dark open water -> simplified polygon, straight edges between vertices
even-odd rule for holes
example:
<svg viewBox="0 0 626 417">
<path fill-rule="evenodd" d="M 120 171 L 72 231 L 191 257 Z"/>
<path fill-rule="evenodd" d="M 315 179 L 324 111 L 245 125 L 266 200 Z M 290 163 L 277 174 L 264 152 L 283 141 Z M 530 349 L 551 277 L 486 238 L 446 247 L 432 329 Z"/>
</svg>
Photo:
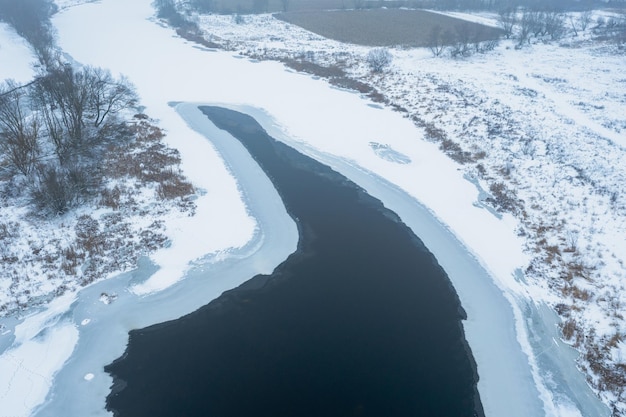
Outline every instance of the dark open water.
<svg viewBox="0 0 626 417">
<path fill-rule="evenodd" d="M 299 249 L 269 276 L 260 276 L 225 294 L 194 313 L 174 321 L 131 332 L 126 354 L 105 369 L 115 377 L 114 389 L 107 399 L 107 407 L 121 417 L 246 416 L 288 417 L 377 416 L 469 417 L 484 415 L 476 389 L 477 373 L 460 324 L 465 315 L 446 275 L 418 238 L 391 212 L 349 180 L 321 164 L 270 138 L 251 117 L 222 108 L 202 107 L 203 112 L 219 127 L 241 140 L 269 176 L 282 197 L 289 213 L 297 220 L 300 234 Z"/>
</svg>

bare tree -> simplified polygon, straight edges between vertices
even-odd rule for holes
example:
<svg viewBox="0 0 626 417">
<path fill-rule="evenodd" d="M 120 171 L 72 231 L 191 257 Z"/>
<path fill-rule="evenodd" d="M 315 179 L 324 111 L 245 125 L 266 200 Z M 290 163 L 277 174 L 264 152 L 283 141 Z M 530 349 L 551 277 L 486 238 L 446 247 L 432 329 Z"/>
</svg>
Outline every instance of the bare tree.
<svg viewBox="0 0 626 417">
<path fill-rule="evenodd" d="M 557 40 L 563 37 L 566 31 L 565 26 L 565 19 L 564 14 L 556 11 L 551 11 L 543 13 L 543 23 L 545 35 L 549 35 L 552 40 Z"/>
<path fill-rule="evenodd" d="M 367 63 L 370 68 L 373 72 L 383 72 L 384 68 L 390 65 L 393 58 L 390 52 L 385 48 L 377 48 L 370 50 L 366 58 Z"/>
<path fill-rule="evenodd" d="M 31 101 L 35 109 L 39 114 L 45 128 L 45 133 L 46 137 L 51 143 L 59 161 L 62 165 L 66 159 L 70 149 L 70 145 L 68 136 L 65 131 L 63 123 L 57 111 L 57 107 L 53 99 L 44 86 L 39 82 L 34 85 L 30 92 Z"/>
<path fill-rule="evenodd" d="M 512 36 L 514 27 L 517 21 L 516 10 L 511 8 L 506 8 L 508 9 L 503 9 L 498 12 L 498 22 L 499 26 L 503 29 L 505 37 L 508 39 Z"/>
<path fill-rule="evenodd" d="M 574 20 L 574 16 L 570 15 L 569 18 L 570 25 L 574 33 L 574 36 L 578 36 L 578 27 L 577 29 L 578 22 L 575 18 Z"/>
<path fill-rule="evenodd" d="M 440 24 L 435 24 L 432 28 L 429 34 L 428 39 L 428 44 L 429 48 L 435 57 L 440 57 L 444 50 L 446 46 L 450 43 L 452 36 L 448 30 L 444 31 Z"/>
<path fill-rule="evenodd" d="M 88 108 L 87 112 L 95 128 L 100 127 L 107 117 L 114 115 L 120 111 L 135 106 L 138 100 L 137 95 L 132 85 L 125 77 L 115 80 L 111 75 L 110 71 L 99 68 L 87 67 L 84 71 L 89 90 Z"/>
<path fill-rule="evenodd" d="M 34 168 L 40 152 L 38 139 L 39 133 L 39 121 L 34 115 L 27 116 L 23 100 L 26 94 L 23 88 L 17 88 L 13 82 L 8 82 L 0 90 L 7 92 L 0 95 L 0 150 L 1 154 L 12 169 L 26 176 L 30 174 Z"/>
<path fill-rule="evenodd" d="M 519 22 L 519 29 L 517 35 L 517 46 L 520 47 L 526 42 L 530 43 L 530 38 L 533 32 L 535 24 L 534 16 L 531 12 L 525 11 L 522 16 Z"/>
<path fill-rule="evenodd" d="M 90 98 L 91 89 L 85 71 L 77 71 L 70 65 L 62 65 L 49 71 L 47 75 L 42 78 L 39 84 L 44 90 L 53 106 L 57 109 L 62 122 L 71 141 L 77 143 L 82 142 L 85 114 Z"/>
<path fill-rule="evenodd" d="M 592 21 L 593 12 L 589 11 L 585 11 L 580 14 L 578 21 L 580 29 L 584 32 Z"/>
<path fill-rule="evenodd" d="M 39 170 L 36 181 L 31 188 L 31 195 L 32 201 L 41 212 L 50 215 L 59 215 L 64 213 L 73 205 L 75 198 L 74 194 L 65 180 L 63 173 L 55 167 L 51 166 L 42 165 Z"/>
<path fill-rule="evenodd" d="M 474 36 L 472 30 L 470 26 L 467 22 L 463 22 L 455 27 L 454 41 L 449 48 L 451 57 L 458 57 L 467 56 L 471 54 L 471 45 L 473 41 Z"/>
<path fill-rule="evenodd" d="M 45 125 L 48 136 L 54 147 L 61 165 L 68 163 L 70 155 L 74 158 L 89 151 L 89 147 L 94 145 L 93 141 L 100 137 L 96 131 L 103 126 L 107 119 L 124 109 L 134 106 L 138 100 L 134 89 L 128 80 L 122 77 L 118 80 L 114 79 L 109 71 L 98 68 L 87 67 L 78 71 L 68 65 L 63 65 L 52 70 L 39 78 L 32 91 L 32 102 L 36 105 Z"/>
</svg>

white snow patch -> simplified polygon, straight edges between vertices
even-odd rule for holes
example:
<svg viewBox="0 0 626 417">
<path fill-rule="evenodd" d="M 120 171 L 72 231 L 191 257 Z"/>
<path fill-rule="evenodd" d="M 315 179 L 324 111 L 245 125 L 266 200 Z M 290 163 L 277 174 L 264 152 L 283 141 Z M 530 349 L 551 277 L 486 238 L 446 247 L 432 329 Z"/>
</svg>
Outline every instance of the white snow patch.
<svg viewBox="0 0 626 417">
<path fill-rule="evenodd" d="M 44 401 L 54 379 L 54 375 L 71 355 L 78 340 L 78 332 L 75 326 L 66 322 L 62 322 L 54 326 L 47 327 L 41 334 L 28 340 L 24 340 L 21 344 L 3 353 L 0 358 L 0 402 L 3 415 L 13 417 L 28 417 L 34 408 Z"/>
<path fill-rule="evenodd" d="M 37 60 L 33 53 L 31 48 L 27 41 L 17 34 L 11 26 L 3 22 L 0 22 L 0 81 L 8 79 L 12 79 L 18 83 L 25 83 L 32 80 L 35 73 L 33 66 L 37 64 Z"/>
</svg>

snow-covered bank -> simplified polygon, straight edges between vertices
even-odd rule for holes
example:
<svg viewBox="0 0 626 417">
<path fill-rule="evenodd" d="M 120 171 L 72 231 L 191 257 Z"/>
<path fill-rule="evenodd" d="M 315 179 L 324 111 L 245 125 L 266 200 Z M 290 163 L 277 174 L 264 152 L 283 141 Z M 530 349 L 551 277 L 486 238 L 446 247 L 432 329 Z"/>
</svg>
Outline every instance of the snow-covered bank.
<svg viewBox="0 0 626 417">
<path fill-rule="evenodd" d="M 251 115 L 274 137 L 340 172 L 367 190 L 369 194 L 383 201 L 385 206 L 396 212 L 409 227 L 420 237 L 448 274 L 468 314 L 468 320 L 464 322 L 466 336 L 479 367 L 480 380 L 478 385 L 486 416 L 597 416 L 608 416 L 608 410 L 591 391 L 575 363 L 576 352 L 559 339 L 556 315 L 543 303 L 499 288 L 481 261 L 468 253 L 467 248 L 431 211 L 406 191 L 377 174 L 354 165 L 353 161 L 324 152 L 293 140 L 284 134 L 270 115 L 261 110 L 247 106 L 226 106 Z"/>
<path fill-rule="evenodd" d="M 68 294 L 53 301 L 44 311 L 32 315 L 15 327 L 13 337 L 9 340 L 9 332 L 2 337 L 4 343 L 0 347 L 0 401 L 2 405 L 2 415 L 11 416 L 27 416 L 32 409 L 43 402 L 52 386 L 54 373 L 60 369 L 72 353 L 78 339 L 78 332 L 76 328 L 64 315 L 68 307 L 74 301 L 74 297 Z"/>
<path fill-rule="evenodd" d="M 35 73 L 34 68 L 39 63 L 27 41 L 18 35 L 13 28 L 4 22 L 0 22 L 0 82 L 7 79 L 11 79 L 15 81 L 19 84 L 31 81 Z"/>
<path fill-rule="evenodd" d="M 459 59 L 434 58 L 428 49 L 390 49 L 394 61 L 383 73 L 372 73 L 365 63 L 368 48 L 340 43 L 315 35 L 267 15 L 247 16 L 243 24 L 235 24 L 230 16 L 204 15 L 196 18 L 206 38 L 226 49 L 257 59 L 285 60 L 299 67 L 323 74 L 318 68 L 346 73 L 352 82 L 339 80 L 341 85 L 360 83 L 375 89 L 375 97 L 388 103 L 414 121 L 427 139 L 439 144 L 439 149 L 460 163 L 456 167 L 476 184 L 480 195 L 475 204 L 514 213 L 518 224 L 515 228 L 528 258 L 519 277 L 524 280 L 521 286 L 536 300 L 543 300 L 560 314 L 563 338 L 579 350 L 577 362 L 605 403 L 615 408 L 618 415 L 626 414 L 625 389 L 626 368 L 624 364 L 626 324 L 623 311 L 626 300 L 623 281 L 626 272 L 625 215 L 626 204 L 623 135 L 626 98 L 622 92 L 624 56 L 616 45 L 595 39 L 599 35 L 593 27 L 566 34 L 560 41 L 536 40 L 518 51 L 512 40 L 505 41 L 492 52 Z M 384 158 L 395 155 L 406 161 L 407 157 L 384 144 L 372 140 L 372 150 Z M 456 17 L 495 25 L 497 17 L 487 14 L 480 16 L 454 13 Z M 601 27 L 608 12 L 599 10 L 591 14 Z M 567 17 L 573 23 L 582 16 L 572 12 Z"/>
<path fill-rule="evenodd" d="M 128 338 L 128 331 L 177 318 L 196 309 L 257 274 L 267 274 L 297 248 L 297 232 L 295 224 L 287 214 L 281 201 L 271 183 L 238 142 L 212 126 L 198 110 L 192 107 L 183 114 L 189 124 L 211 138 L 215 147 L 229 162 L 231 169 L 237 172 L 238 184 L 247 206 L 254 214 L 258 226 L 248 242 L 240 248 L 209 254 L 190 266 L 186 257 L 179 258 L 180 270 L 168 271 L 172 280 L 166 289 L 137 297 L 133 289 L 146 287 L 158 274 L 157 266 L 145 259 L 137 270 L 92 285 L 79 292 L 76 299 L 60 300 L 42 313 L 25 319 L 15 330 L 16 339 L 12 347 L 0 356 L 0 362 L 17 363 L 1 382 L 2 413 L 12 416 L 29 416 L 37 405 L 35 416 L 63 416 L 108 415 L 104 409 L 104 401 L 110 390 L 111 379 L 103 370 L 104 365 L 111 362 L 123 353 Z M 245 222 L 246 218 L 235 212 L 231 218 L 235 221 Z M 103 302 L 103 294 L 116 295 L 110 303 Z M 186 240 L 195 241 L 201 233 L 185 235 Z M 33 391 L 32 400 L 23 396 L 27 388 Z M 49 335 L 37 336 L 49 328 Z M 64 364 L 65 360 L 73 350 L 71 358 Z M 36 374 L 32 375 L 34 366 L 38 366 Z M 185 270 L 185 279 L 178 281 Z"/>
<path fill-rule="evenodd" d="M 169 143 L 180 150 L 187 176 L 207 192 L 197 201 L 200 217 L 208 222 L 202 234 L 193 220 L 181 222 L 172 248 L 157 255 L 154 261 L 163 265 L 161 277 L 171 282 L 178 280 L 190 260 L 208 253 L 217 254 L 230 246 L 242 246 L 251 238 L 254 224 L 246 212 L 241 193 L 219 157 L 192 132 L 167 103 L 171 101 L 203 101 L 248 105 L 263 109 L 274 121 L 265 123 L 266 130 L 279 123 L 272 133 L 301 150 L 321 158 L 326 155 L 342 163 L 358 183 L 373 191 L 375 187 L 364 182 L 375 174 L 374 185 L 384 181 L 419 201 L 464 244 L 500 287 L 485 284 L 484 291 L 492 291 L 505 318 L 499 325 L 508 332 L 480 333 L 501 315 L 490 316 L 479 324 L 472 321 L 479 316 L 479 307 L 461 293 L 462 300 L 470 318 L 466 324 L 466 331 L 482 378 L 479 387 L 486 410 L 494 415 L 512 415 L 507 389 L 510 385 L 499 384 L 509 371 L 504 365 L 493 367 L 494 358 L 480 349 L 488 334 L 493 348 L 508 346 L 513 348 L 514 359 L 509 359 L 521 374 L 509 382 L 519 394 L 520 415 L 536 415 L 537 407 L 543 407 L 546 415 L 578 415 L 572 410 L 577 399 L 563 400 L 543 389 L 546 384 L 537 370 L 524 366 L 524 353 L 530 354 L 532 364 L 538 363 L 534 354 L 542 354 L 547 345 L 540 343 L 534 351 L 521 349 L 530 347 L 523 316 L 526 312 L 513 299 L 527 299 L 524 285 L 516 280 L 515 271 L 527 262 L 522 241 L 515 233 L 516 223 L 509 215 L 500 220 L 477 202 L 479 190 L 464 178 L 457 165 L 442 155 L 436 145 L 422 140 L 422 132 L 399 114 L 363 100 L 359 95 L 331 88 L 326 82 L 288 72 L 278 63 L 256 63 L 234 58 L 230 53 L 205 51 L 195 47 L 151 20 L 150 1 L 103 0 L 99 3 L 78 6 L 65 11 L 53 20 L 59 31 L 59 44 L 76 60 L 86 64 L 102 66 L 127 75 L 136 85 L 149 115 L 160 119 L 160 125 L 167 130 Z M 122 295 L 112 306 L 119 305 L 122 310 L 104 310 L 97 300 L 103 290 L 126 288 L 128 284 L 114 281 L 98 284 L 92 295 L 87 290 L 80 296 L 85 302 L 83 310 L 73 310 L 77 321 L 99 316 L 82 327 L 91 332 L 80 336 L 73 358 L 57 377 L 50 407 L 41 410 L 42 415 L 84 415 L 81 403 L 72 405 L 80 408 L 67 410 L 66 394 L 78 399 L 90 392 L 101 403 L 108 387 L 99 368 L 123 349 L 125 330 L 146 323 L 129 312 L 132 306 L 153 299 L 178 301 L 176 289 L 197 283 L 187 279 L 165 290 L 140 299 Z M 428 232 L 419 233 L 444 266 L 447 261 L 454 263 L 446 244 L 436 250 L 436 242 L 427 242 Z M 460 272 L 458 279 L 473 279 L 466 283 L 470 296 L 479 285 L 476 275 Z M 84 355 L 96 346 L 106 352 L 103 357 L 88 359 Z M 140 315 L 153 320 L 166 319 L 151 310 Z M 515 309 L 495 295 L 504 290 Z M 589 406 L 577 414 L 593 416 L 593 407 Z M 401 155 L 402 164 L 382 155 Z M 150 289 L 165 288 L 167 284 L 159 280 Z M 241 175 L 240 169 L 232 166 L 233 174 Z M 514 330 L 510 325 L 514 317 L 518 321 Z M 584 385 L 582 373 L 575 376 Z M 257 217 L 256 207 L 248 208 Z M 468 258 L 463 248 L 461 256 Z M 83 377 L 93 373 L 93 379 Z"/>
</svg>

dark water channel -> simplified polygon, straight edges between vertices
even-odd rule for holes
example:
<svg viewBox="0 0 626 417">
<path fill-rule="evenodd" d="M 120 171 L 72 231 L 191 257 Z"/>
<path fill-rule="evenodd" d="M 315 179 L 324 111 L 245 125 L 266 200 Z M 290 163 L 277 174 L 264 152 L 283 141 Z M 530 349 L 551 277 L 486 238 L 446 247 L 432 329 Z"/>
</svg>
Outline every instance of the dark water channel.
<svg viewBox="0 0 626 417">
<path fill-rule="evenodd" d="M 271 179 L 300 228 L 299 249 L 269 276 L 258 276 L 181 319 L 131 332 L 126 354 L 105 369 L 115 377 L 114 389 L 107 399 L 107 408 L 120 416 L 216 416 L 321 417 L 344 416 L 378 416 L 471 417 L 484 415 L 476 389 L 477 373 L 460 324 L 465 315 L 445 273 L 416 236 L 395 215 L 353 183 L 327 167 L 270 138 L 250 116 L 217 107 L 200 108 L 217 125 L 240 140 Z"/>
</svg>

